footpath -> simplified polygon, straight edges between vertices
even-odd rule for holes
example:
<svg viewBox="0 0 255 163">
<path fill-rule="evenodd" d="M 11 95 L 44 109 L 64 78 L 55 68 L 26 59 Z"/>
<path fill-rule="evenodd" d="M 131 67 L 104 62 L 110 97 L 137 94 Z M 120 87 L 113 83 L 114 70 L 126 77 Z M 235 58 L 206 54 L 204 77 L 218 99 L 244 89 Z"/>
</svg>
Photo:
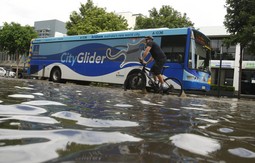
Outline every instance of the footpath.
<svg viewBox="0 0 255 163">
<path fill-rule="evenodd" d="M 190 94 L 201 95 L 208 96 L 221 97 L 234 98 L 238 98 L 238 96 L 237 92 L 233 92 L 219 91 L 221 92 L 215 91 L 202 92 L 200 91 L 185 91 L 186 94 Z M 240 94 L 240 98 L 247 99 L 255 99 L 255 95 L 245 94 Z"/>
</svg>

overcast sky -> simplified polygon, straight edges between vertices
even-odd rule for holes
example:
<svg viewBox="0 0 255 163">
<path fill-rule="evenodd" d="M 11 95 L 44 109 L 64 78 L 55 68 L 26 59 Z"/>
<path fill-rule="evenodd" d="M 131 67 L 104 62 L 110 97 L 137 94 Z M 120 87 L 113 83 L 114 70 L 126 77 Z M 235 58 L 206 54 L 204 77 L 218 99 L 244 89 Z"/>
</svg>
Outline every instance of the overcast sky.
<svg viewBox="0 0 255 163">
<path fill-rule="evenodd" d="M 226 15 L 225 0 L 152 0 L 93 0 L 94 4 L 99 7 L 106 8 L 107 12 L 131 12 L 134 14 L 140 13 L 148 16 L 148 11 L 154 7 L 158 10 L 164 5 L 169 5 L 182 14 L 186 13 L 188 18 L 194 23 L 195 23 L 195 27 L 210 26 L 223 26 L 224 16 Z M 49 20 L 53 19 L 57 19 L 64 22 L 68 21 L 70 14 L 74 11 L 78 11 L 81 3 L 85 4 L 88 0 L 0 0 L 0 26 L 2 26 L 4 21 L 8 23 L 13 22 L 18 23 L 22 25 L 28 25 L 33 26 L 35 21 Z"/>
</svg>

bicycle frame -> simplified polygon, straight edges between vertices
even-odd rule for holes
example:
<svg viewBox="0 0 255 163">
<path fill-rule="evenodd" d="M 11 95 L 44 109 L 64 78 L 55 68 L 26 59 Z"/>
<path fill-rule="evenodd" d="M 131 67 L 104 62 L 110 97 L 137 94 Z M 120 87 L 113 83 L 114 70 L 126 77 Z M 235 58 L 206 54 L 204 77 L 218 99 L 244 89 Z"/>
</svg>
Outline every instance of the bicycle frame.
<svg viewBox="0 0 255 163">
<path fill-rule="evenodd" d="M 149 75 L 150 71 L 147 67 L 146 69 L 146 64 L 144 64 L 140 59 L 140 62 L 142 65 L 143 66 L 141 70 L 142 70 L 141 73 L 142 71 L 152 84 L 150 85 L 156 92 L 159 88 L 158 82 L 157 84 L 156 81 Z M 165 69 L 169 67 L 163 67 L 162 72 L 163 75 Z M 165 78 L 164 79 L 165 81 Z"/>
<path fill-rule="evenodd" d="M 146 75 L 148 79 L 153 83 L 155 84 L 153 85 L 157 84 L 155 82 L 150 75 L 149 76 L 150 71 L 147 67 L 146 69 L 146 64 L 142 63 L 142 61 L 139 62 L 143 65 L 141 66 L 143 66 L 141 70 L 142 70 L 142 71 L 145 75 L 145 77 Z"/>
</svg>

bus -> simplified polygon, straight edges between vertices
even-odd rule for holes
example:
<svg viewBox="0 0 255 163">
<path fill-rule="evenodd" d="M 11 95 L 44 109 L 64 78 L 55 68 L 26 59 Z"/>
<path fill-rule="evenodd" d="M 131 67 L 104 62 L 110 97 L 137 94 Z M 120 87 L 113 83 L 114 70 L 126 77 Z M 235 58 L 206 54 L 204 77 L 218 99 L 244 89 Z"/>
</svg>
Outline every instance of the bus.
<svg viewBox="0 0 255 163">
<path fill-rule="evenodd" d="M 40 78 L 45 78 L 55 82 L 59 82 L 68 80 L 72 80 L 88 82 L 99 82 L 117 84 L 123 84 L 128 75 L 132 74 L 134 69 L 142 67 L 137 58 L 142 56 L 146 46 L 144 38 L 147 36 L 152 36 L 155 42 L 160 45 L 167 57 L 166 65 L 171 67 L 166 69 L 163 75 L 166 77 L 173 77 L 177 78 L 182 82 L 184 90 L 198 90 L 209 91 L 211 79 L 210 68 L 210 40 L 203 34 L 197 30 L 189 27 L 187 28 L 176 28 L 172 29 L 166 28 L 121 31 L 109 32 L 105 32 L 94 34 L 46 38 L 36 38 L 31 41 L 29 67 L 28 72 L 30 76 Z M 148 64 L 149 69 L 153 64 Z"/>
</svg>

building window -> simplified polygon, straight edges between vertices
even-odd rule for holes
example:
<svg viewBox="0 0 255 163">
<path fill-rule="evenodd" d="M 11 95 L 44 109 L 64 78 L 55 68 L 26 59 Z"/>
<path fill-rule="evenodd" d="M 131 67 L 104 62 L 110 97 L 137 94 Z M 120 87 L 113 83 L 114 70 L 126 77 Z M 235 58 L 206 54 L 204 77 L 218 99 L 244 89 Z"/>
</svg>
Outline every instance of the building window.
<svg viewBox="0 0 255 163">
<path fill-rule="evenodd" d="M 245 48 L 244 49 L 243 55 L 244 53 L 243 58 L 243 60 L 246 61 L 255 61 L 255 54 L 247 50 L 249 49 Z"/>
<path fill-rule="evenodd" d="M 233 46 L 228 47 L 224 46 L 223 41 L 222 39 L 211 39 L 211 41 L 212 53 L 211 53 L 213 61 L 214 60 L 219 60 L 220 58 L 220 54 L 222 54 L 222 60 L 235 60 L 235 50 L 236 46 L 233 45 Z"/>
<path fill-rule="evenodd" d="M 229 70 L 225 70 L 224 75 L 225 73 L 224 81 L 224 85 L 233 86 L 234 71 L 233 69 L 227 69 Z"/>
</svg>

